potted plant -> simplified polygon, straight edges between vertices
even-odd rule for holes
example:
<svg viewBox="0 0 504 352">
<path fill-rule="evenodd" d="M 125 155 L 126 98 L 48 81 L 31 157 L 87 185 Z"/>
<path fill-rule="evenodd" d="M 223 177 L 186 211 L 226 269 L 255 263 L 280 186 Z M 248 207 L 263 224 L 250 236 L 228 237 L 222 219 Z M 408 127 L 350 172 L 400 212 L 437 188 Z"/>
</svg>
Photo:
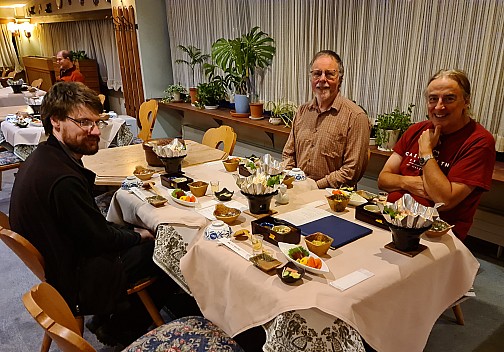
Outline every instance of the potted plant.
<svg viewBox="0 0 504 352">
<path fill-rule="evenodd" d="M 261 31 L 258 27 L 254 27 L 250 32 L 234 39 L 227 39 L 221 38 L 212 44 L 212 58 L 218 67 L 224 71 L 225 79 L 234 90 L 235 94 L 235 107 L 237 113 L 249 113 L 247 93 L 252 93 L 254 90 L 253 84 L 255 71 L 259 68 L 264 69 L 270 66 L 276 50 L 273 39 L 267 34 Z"/>
<path fill-rule="evenodd" d="M 275 125 L 281 124 L 283 122 L 287 127 L 291 127 L 291 125 L 298 107 L 293 103 L 289 102 L 285 100 L 281 100 L 276 102 L 270 101 L 266 104 L 266 109 L 270 111 L 271 116 L 269 122 Z"/>
<path fill-rule="evenodd" d="M 412 108 L 416 105 L 412 104 L 409 104 L 407 112 L 401 111 L 397 108 L 390 113 L 378 115 L 376 121 L 376 142 L 379 150 L 387 151 L 391 151 L 398 139 L 412 123 L 411 120 Z"/>
<path fill-rule="evenodd" d="M 191 45 L 187 46 L 179 45 L 177 47 L 184 52 L 189 56 L 189 60 L 177 59 L 175 63 L 188 65 L 191 70 L 192 79 L 191 84 L 189 91 L 191 98 L 191 103 L 194 103 L 196 101 L 197 89 L 195 86 L 195 69 L 196 65 L 200 65 L 204 63 L 210 56 L 210 55 L 202 53 L 201 49 Z"/>
<path fill-rule="evenodd" d="M 250 118 L 253 119 L 262 119 L 263 117 L 263 111 L 264 103 L 259 101 L 257 94 L 253 94 L 250 98 Z"/>
<path fill-rule="evenodd" d="M 218 106 L 221 100 L 225 99 L 226 93 L 225 88 L 222 83 L 218 80 L 214 80 L 207 83 L 199 83 L 198 88 L 197 100 L 198 106 L 203 106 L 207 109 L 216 109 Z"/>
<path fill-rule="evenodd" d="M 179 83 L 179 84 L 170 85 L 164 90 L 165 96 L 162 101 L 165 102 L 180 102 L 182 101 L 181 97 L 181 93 L 186 94 L 187 94 L 187 92 L 185 88 Z"/>
</svg>

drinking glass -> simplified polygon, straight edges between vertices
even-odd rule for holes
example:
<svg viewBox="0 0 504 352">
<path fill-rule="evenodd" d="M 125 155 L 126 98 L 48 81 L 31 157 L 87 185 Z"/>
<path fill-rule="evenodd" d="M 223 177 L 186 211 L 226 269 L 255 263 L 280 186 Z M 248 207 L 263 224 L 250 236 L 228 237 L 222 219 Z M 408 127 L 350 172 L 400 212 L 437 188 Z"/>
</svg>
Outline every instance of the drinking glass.
<svg viewBox="0 0 504 352">
<path fill-rule="evenodd" d="M 258 234 L 252 234 L 250 238 L 252 243 L 253 254 L 254 256 L 257 255 L 261 254 L 263 250 L 263 236 Z"/>
<path fill-rule="evenodd" d="M 219 181 L 210 181 L 211 189 L 212 193 L 219 192 Z"/>
</svg>

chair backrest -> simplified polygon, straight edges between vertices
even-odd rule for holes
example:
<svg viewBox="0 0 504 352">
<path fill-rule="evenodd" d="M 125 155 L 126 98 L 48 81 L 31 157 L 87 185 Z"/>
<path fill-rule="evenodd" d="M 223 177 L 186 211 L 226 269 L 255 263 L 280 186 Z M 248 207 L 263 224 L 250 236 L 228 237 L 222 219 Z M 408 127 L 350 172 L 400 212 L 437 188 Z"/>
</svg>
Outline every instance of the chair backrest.
<svg viewBox="0 0 504 352">
<path fill-rule="evenodd" d="M 211 128 L 206 131 L 204 135 L 202 140 L 202 144 L 209 146 L 213 148 L 218 148 L 221 143 L 223 143 L 223 151 L 227 152 L 230 155 L 232 155 L 236 142 L 237 136 L 232 127 L 224 125 L 217 128 Z"/>
<path fill-rule="evenodd" d="M 1 212 L 0 213 L 0 228 L 4 228 L 10 230 L 10 225 L 9 218 L 5 213 Z"/>
<path fill-rule="evenodd" d="M 102 105 L 103 105 L 105 101 L 105 97 L 106 98 L 104 94 L 98 94 L 98 96 L 100 100 Z"/>
<path fill-rule="evenodd" d="M 43 80 L 44 79 L 40 78 L 35 80 L 31 83 L 31 87 L 33 87 L 39 89 L 40 89 L 41 86 L 43 82 Z"/>
<path fill-rule="evenodd" d="M 43 258 L 39 251 L 27 240 L 22 236 L 6 228 L 2 228 L 0 231 L 0 238 L 26 265 L 41 281 L 45 281 L 45 263 Z"/>
<path fill-rule="evenodd" d="M 7 77 L 12 78 L 14 78 L 16 74 L 16 71 L 12 71 L 8 73 Z"/>
<path fill-rule="evenodd" d="M 61 295 L 48 283 L 43 282 L 34 286 L 31 290 L 24 294 L 22 299 L 26 309 L 37 322 L 56 343 L 63 352 L 77 352 L 81 351 L 88 352 L 95 352 L 95 349 L 81 336 L 79 324 L 73 315 L 69 307 Z"/>
<path fill-rule="evenodd" d="M 151 138 L 153 129 L 157 114 L 158 110 L 158 103 L 156 100 L 152 99 L 141 104 L 139 111 L 139 118 L 141 127 L 141 131 L 139 133 L 137 137 L 145 141 Z"/>
</svg>

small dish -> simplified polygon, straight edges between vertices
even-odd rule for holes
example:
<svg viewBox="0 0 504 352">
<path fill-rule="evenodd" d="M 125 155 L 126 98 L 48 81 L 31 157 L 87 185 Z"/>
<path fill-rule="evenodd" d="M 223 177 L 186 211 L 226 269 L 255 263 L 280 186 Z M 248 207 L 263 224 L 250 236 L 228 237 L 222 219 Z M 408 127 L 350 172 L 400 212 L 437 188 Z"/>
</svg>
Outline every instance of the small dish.
<svg viewBox="0 0 504 352">
<path fill-rule="evenodd" d="M 333 195 L 326 196 L 329 205 L 332 211 L 339 212 L 343 212 L 348 204 L 349 204 L 350 200 L 349 198 L 345 199 L 338 198 L 338 196 L 333 194 Z"/>
<path fill-rule="evenodd" d="M 195 207 L 198 202 L 198 201 L 197 198 L 195 202 L 191 202 L 180 199 L 175 197 L 171 194 L 170 195 L 171 199 L 177 203 L 186 206 L 191 207 Z M 185 192 L 185 195 L 189 196 L 193 195 L 189 192 Z"/>
<path fill-rule="evenodd" d="M 228 188 L 225 188 L 218 192 L 215 192 L 215 196 L 221 201 L 230 201 L 234 193 L 234 191 L 230 191 L 226 189 Z"/>
<path fill-rule="evenodd" d="M 299 247 L 299 245 L 295 244 L 291 244 L 282 242 L 278 242 L 278 246 L 281 251 L 289 261 L 295 264 L 295 265 L 304 269 L 307 271 L 317 274 L 323 274 L 329 272 L 329 269 L 326 263 L 322 260 L 322 268 L 318 269 L 302 264 L 298 262 L 294 259 L 290 257 L 288 253 L 290 249 L 295 247 Z M 308 250 L 309 255 L 317 259 L 320 259 L 317 255 L 309 251 Z"/>
<path fill-rule="evenodd" d="M 333 238 L 330 237 L 320 232 L 316 232 L 305 237 L 305 242 L 308 248 L 308 250 L 320 256 L 325 255 L 333 242 Z"/>
<path fill-rule="evenodd" d="M 227 224 L 231 224 L 232 223 L 240 216 L 241 212 L 239 209 L 234 208 L 230 208 L 222 204 L 216 204 L 213 214 L 218 220 L 221 220 Z"/>
<path fill-rule="evenodd" d="M 363 207 L 364 210 L 374 213 L 380 213 L 380 207 L 379 209 L 378 205 L 372 204 L 368 204 Z"/>
<path fill-rule="evenodd" d="M 149 180 L 156 171 L 152 169 L 145 168 L 141 166 L 137 166 L 134 171 L 133 174 L 138 178 L 143 181 Z"/>
<path fill-rule="evenodd" d="M 345 194 L 350 196 L 349 205 L 358 206 L 364 204 L 368 202 L 368 200 L 356 192 L 350 192 L 342 190 L 343 191 L 339 190 Z M 337 190 L 338 189 L 330 188 L 326 188 L 326 191 L 331 195 L 334 193 L 332 192 Z"/>
<path fill-rule="evenodd" d="M 156 196 L 147 197 L 146 200 L 147 200 L 149 204 L 153 205 L 155 207 L 161 207 L 165 205 L 167 201 L 167 199 L 162 196 L 158 195 L 154 195 Z"/>
<path fill-rule="evenodd" d="M 431 228 L 424 233 L 428 237 L 440 237 L 447 233 L 450 229 L 454 227 L 453 225 L 450 225 L 444 221 L 440 219 L 436 219 L 433 224 Z"/>
<path fill-rule="evenodd" d="M 277 226 L 273 226 L 272 229 L 273 231 L 279 234 L 284 235 L 290 232 L 291 230 L 292 229 L 288 226 L 284 225 L 275 225 Z"/>
<path fill-rule="evenodd" d="M 299 267 L 293 263 L 292 262 L 288 262 L 283 266 L 279 268 L 276 269 L 277 274 L 278 276 L 284 283 L 289 284 L 294 283 L 300 280 L 304 277 L 306 271 L 303 268 Z"/>
<path fill-rule="evenodd" d="M 223 164 L 227 172 L 233 172 L 237 170 L 238 169 L 239 161 L 240 160 L 234 159 L 226 159 L 228 160 L 223 160 Z"/>
<path fill-rule="evenodd" d="M 282 263 L 270 255 L 266 253 L 262 253 L 252 257 L 251 256 L 249 260 L 256 266 L 260 269 L 266 272 L 278 267 L 282 264 Z"/>
<path fill-rule="evenodd" d="M 194 181 L 196 182 L 189 183 L 188 186 L 192 194 L 197 197 L 201 197 L 205 196 L 208 187 L 208 183 L 203 181 Z"/>
</svg>

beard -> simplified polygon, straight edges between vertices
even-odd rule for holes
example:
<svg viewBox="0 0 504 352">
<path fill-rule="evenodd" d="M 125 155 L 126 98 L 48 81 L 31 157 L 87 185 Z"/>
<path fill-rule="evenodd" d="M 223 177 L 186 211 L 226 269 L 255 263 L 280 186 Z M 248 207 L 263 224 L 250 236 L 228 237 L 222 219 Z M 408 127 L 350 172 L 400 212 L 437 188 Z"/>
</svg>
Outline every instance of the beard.
<svg viewBox="0 0 504 352">
<path fill-rule="evenodd" d="M 62 137 L 63 137 L 63 143 L 67 146 L 69 150 L 76 154 L 87 155 L 93 155 L 97 153 L 99 149 L 99 145 L 100 137 L 96 135 L 87 135 L 80 138 L 74 135 L 72 136 L 68 134 L 64 133 Z"/>
</svg>

